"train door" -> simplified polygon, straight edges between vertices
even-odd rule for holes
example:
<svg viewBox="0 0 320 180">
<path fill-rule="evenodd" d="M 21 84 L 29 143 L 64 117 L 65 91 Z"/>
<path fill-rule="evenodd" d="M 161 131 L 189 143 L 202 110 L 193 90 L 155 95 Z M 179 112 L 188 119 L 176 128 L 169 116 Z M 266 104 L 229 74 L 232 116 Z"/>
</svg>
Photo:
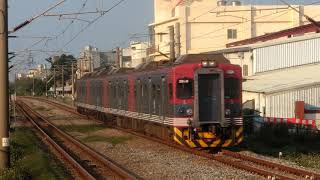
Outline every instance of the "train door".
<svg viewBox="0 0 320 180">
<path fill-rule="evenodd" d="M 200 124 L 219 123 L 223 122 L 224 114 L 224 94 L 223 73 L 220 71 L 212 71 L 212 69 L 201 69 L 196 75 L 195 81 L 196 103 L 198 104 L 194 114 L 198 116 L 198 120 Z"/>
</svg>

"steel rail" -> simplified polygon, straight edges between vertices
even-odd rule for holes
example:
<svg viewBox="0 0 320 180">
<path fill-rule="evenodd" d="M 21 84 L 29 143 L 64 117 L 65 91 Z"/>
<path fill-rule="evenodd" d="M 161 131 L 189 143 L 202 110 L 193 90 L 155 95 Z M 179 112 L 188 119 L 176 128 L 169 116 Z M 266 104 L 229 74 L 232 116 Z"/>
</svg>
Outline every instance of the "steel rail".
<svg viewBox="0 0 320 180">
<path fill-rule="evenodd" d="M 229 156 L 247 161 L 248 161 L 259 164 L 266 167 L 273 168 L 293 174 L 306 178 L 315 179 L 320 179 L 320 174 L 300 169 L 287 166 L 269 161 L 264 160 L 259 158 L 253 157 L 235 152 L 230 151 L 226 150 L 222 150 L 222 153 L 227 156 Z"/>
<path fill-rule="evenodd" d="M 55 149 L 68 164 L 72 167 L 74 171 L 78 173 L 78 175 L 84 179 L 94 180 L 95 178 L 85 169 L 72 157 L 59 145 L 37 124 L 33 119 L 33 117 L 29 114 L 32 114 L 32 111 L 27 111 L 21 104 L 17 103 L 18 106 L 20 110 L 24 115 L 32 124 L 40 134 L 44 137 L 43 140 L 47 141 L 51 147 Z"/>
<path fill-rule="evenodd" d="M 227 159 L 220 155 L 215 155 L 202 151 L 190 148 L 183 146 L 167 141 L 161 140 L 157 138 L 142 134 L 129 129 L 125 129 L 117 127 L 112 127 L 114 128 L 140 137 L 172 147 L 198 156 L 214 160 L 230 166 L 250 172 L 269 178 L 283 179 L 285 180 L 294 178 L 290 177 L 262 169 L 244 164 L 236 161 L 232 161 Z M 251 157 L 247 159 L 243 159 L 259 165 L 268 167 L 269 168 L 278 168 L 278 170 L 289 173 L 290 174 L 295 175 L 306 178 L 315 179 L 320 179 L 318 174 L 309 171 L 298 169 L 283 165 L 271 162 L 265 160 L 259 161 L 262 159 L 258 159 Z M 29 97 L 33 99 L 44 100 L 50 104 L 57 107 L 79 116 L 85 116 L 75 111 L 72 107 L 46 99 L 41 98 L 37 98 Z M 227 153 L 226 154 L 227 150 L 222 150 L 223 155 L 227 156 L 232 153 Z M 96 119 L 93 120 L 97 121 L 101 123 L 106 123 Z M 244 156 L 235 155 L 237 156 L 233 158 L 239 158 Z M 232 151 L 227 151 L 230 152 Z M 235 153 L 238 154 L 240 153 Z"/>
<path fill-rule="evenodd" d="M 91 148 L 75 139 L 73 137 L 66 133 L 61 130 L 52 123 L 44 118 L 44 117 L 37 112 L 34 111 L 28 106 L 23 102 L 20 103 L 24 104 L 28 109 L 28 111 L 32 112 L 39 118 L 46 123 L 46 125 L 51 127 L 51 130 L 53 130 L 61 136 L 66 139 L 74 145 L 78 147 L 80 149 L 85 152 L 92 158 L 99 162 L 110 169 L 111 171 L 115 173 L 120 177 L 124 179 L 128 179 L 130 180 L 137 179 L 141 179 L 140 177 L 131 172 L 110 159 L 97 152 Z"/>
</svg>

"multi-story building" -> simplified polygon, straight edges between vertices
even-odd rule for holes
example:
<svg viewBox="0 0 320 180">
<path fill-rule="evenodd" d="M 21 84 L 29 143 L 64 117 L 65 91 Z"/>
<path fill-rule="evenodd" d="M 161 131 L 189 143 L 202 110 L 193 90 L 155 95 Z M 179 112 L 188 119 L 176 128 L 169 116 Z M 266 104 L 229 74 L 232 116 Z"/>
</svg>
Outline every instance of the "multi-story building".
<svg viewBox="0 0 320 180">
<path fill-rule="evenodd" d="M 130 46 L 131 48 L 131 67 L 136 67 L 140 64 L 146 62 L 147 56 L 147 49 L 149 48 L 149 44 L 145 42 L 131 42 Z"/>
<path fill-rule="evenodd" d="M 46 78 L 47 74 L 46 75 L 48 68 L 47 70 L 46 65 L 42 64 L 37 65 L 37 68 L 33 69 L 30 69 L 26 75 L 20 74 L 18 74 L 18 79 L 21 78 L 25 77 L 30 78 L 42 79 L 42 80 Z"/>
<path fill-rule="evenodd" d="M 170 46 L 173 39 L 177 56 L 184 54 L 198 53 L 224 49 L 228 43 L 254 37 L 289 28 L 294 27 L 308 23 L 304 16 L 306 14 L 317 19 L 320 6 L 312 5 L 305 6 L 301 5 L 292 5 L 298 12 L 291 8 L 285 5 L 243 5 L 240 1 L 210 0 L 203 0 L 199 1 L 193 0 L 184 1 L 178 0 L 154 0 L 154 22 L 149 26 L 152 42 L 153 50 L 151 54 L 156 60 L 167 59 L 163 54 L 169 56 Z M 170 38 L 170 28 L 174 29 L 174 38 Z"/>
<path fill-rule="evenodd" d="M 77 61 L 77 66 L 78 68 L 77 73 L 77 77 L 79 78 L 83 76 L 85 74 L 93 71 L 108 63 L 106 52 L 100 52 L 97 48 L 90 46 L 85 46 L 84 50 L 80 53 L 80 56 Z"/>
</svg>

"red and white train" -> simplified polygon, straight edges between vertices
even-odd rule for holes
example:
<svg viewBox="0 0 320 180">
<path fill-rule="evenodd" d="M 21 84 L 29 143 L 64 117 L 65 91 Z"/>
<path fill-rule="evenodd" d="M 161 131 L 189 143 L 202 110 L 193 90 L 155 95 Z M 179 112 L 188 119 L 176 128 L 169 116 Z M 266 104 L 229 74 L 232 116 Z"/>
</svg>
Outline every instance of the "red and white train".
<svg viewBox="0 0 320 180">
<path fill-rule="evenodd" d="M 128 128 L 166 140 L 172 140 L 180 144 L 194 148 L 199 147 L 203 148 L 212 147 L 226 147 L 239 144 L 243 139 L 243 130 L 241 90 L 242 79 L 240 66 L 231 64 L 223 55 L 205 54 L 198 54 L 194 55 L 187 55 L 181 56 L 178 60 L 173 63 L 167 61 L 153 62 L 145 63 L 135 70 L 116 69 L 88 74 L 77 82 L 76 86 L 77 94 L 76 104 L 78 112 L 85 114 L 95 115 L 107 121 L 111 121 L 115 124 L 121 127 Z"/>
</svg>

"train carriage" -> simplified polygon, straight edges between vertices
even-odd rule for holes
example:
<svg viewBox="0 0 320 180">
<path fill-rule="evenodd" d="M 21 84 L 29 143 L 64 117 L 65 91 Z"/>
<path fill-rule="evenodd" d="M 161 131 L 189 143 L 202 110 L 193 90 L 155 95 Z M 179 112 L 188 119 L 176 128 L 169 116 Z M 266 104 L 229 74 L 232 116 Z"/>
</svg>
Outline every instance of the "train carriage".
<svg viewBox="0 0 320 180">
<path fill-rule="evenodd" d="M 77 96 L 76 105 L 79 112 L 86 114 L 99 114 L 100 118 L 108 117 L 106 121 L 111 121 L 118 126 L 132 129 L 161 138 L 161 139 L 172 140 L 180 144 L 194 148 L 198 147 L 202 148 L 213 147 L 226 147 L 238 144 L 242 141 L 243 137 L 242 133 L 241 86 L 242 79 L 241 74 L 241 68 L 237 65 L 233 65 L 222 55 L 198 54 L 196 55 L 185 55 L 180 57 L 175 63 L 165 62 L 152 62 L 144 64 L 140 68 L 128 71 L 120 70 L 107 71 L 107 73 L 92 73 L 77 81 Z"/>
</svg>

